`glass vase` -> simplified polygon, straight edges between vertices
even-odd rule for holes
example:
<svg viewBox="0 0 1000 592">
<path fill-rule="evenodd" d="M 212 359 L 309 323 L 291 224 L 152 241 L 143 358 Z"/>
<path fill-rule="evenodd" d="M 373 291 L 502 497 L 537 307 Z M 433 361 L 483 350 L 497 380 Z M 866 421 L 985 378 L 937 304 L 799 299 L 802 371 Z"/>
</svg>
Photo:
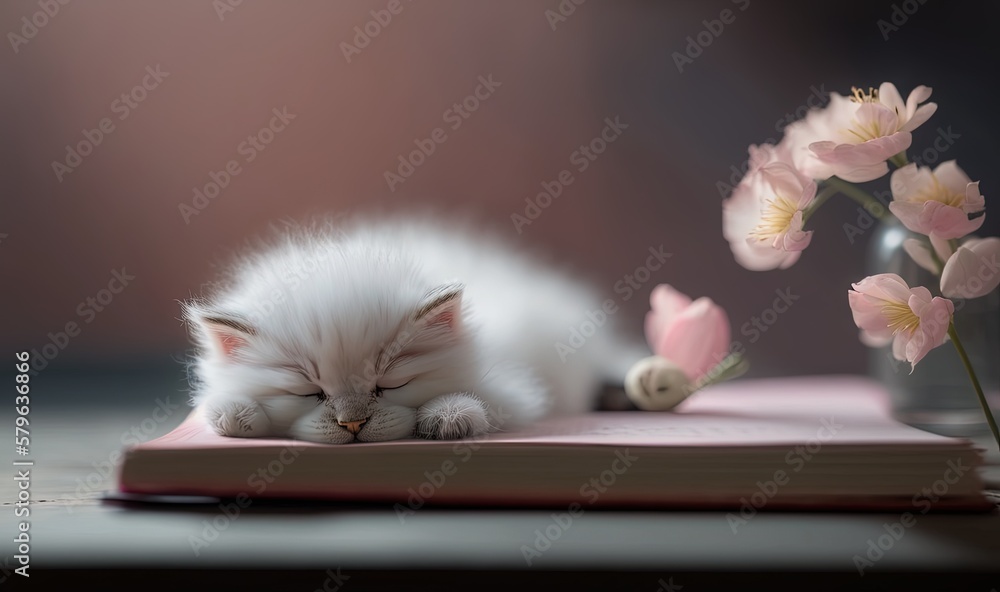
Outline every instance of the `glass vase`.
<svg viewBox="0 0 1000 592">
<path fill-rule="evenodd" d="M 894 417 L 901 422 L 929 431 L 945 435 L 970 437 L 990 432 L 984 413 L 965 369 L 953 345 L 949 342 L 933 350 L 911 372 L 910 363 L 895 360 L 889 347 L 870 349 L 869 370 L 871 375 L 885 385 L 891 394 Z M 955 300 L 955 328 L 968 354 L 996 418 L 1000 407 L 1000 291 L 995 290 L 984 297 L 966 300 Z M 911 286 L 925 285 L 935 296 L 940 295 L 939 278 L 916 264 L 903 248 L 903 241 L 908 238 L 927 238 L 909 231 L 893 216 L 876 226 L 869 248 L 866 274 L 897 273 Z"/>
</svg>

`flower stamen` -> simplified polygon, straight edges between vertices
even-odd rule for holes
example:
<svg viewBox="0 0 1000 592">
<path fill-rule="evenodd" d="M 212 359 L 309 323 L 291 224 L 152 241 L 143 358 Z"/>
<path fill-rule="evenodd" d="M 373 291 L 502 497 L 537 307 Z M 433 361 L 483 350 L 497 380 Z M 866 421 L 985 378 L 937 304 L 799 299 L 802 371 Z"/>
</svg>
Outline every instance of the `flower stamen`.
<svg viewBox="0 0 1000 592">
<path fill-rule="evenodd" d="M 907 303 L 899 301 L 886 301 L 882 307 L 881 311 L 886 320 L 888 328 L 892 331 L 894 336 L 903 333 L 912 334 L 920 327 L 920 320 Z"/>
<path fill-rule="evenodd" d="M 871 87 L 869 87 L 867 94 L 860 88 L 852 86 L 852 92 L 853 96 L 851 100 L 858 103 L 870 103 L 879 102 L 878 93 L 878 89 Z"/>
<path fill-rule="evenodd" d="M 928 201 L 936 201 L 955 208 L 963 208 L 965 203 L 965 195 L 953 193 L 943 186 L 933 173 L 930 176 L 932 183 L 928 188 L 914 196 L 913 200 L 917 203 L 924 203 Z"/>
<path fill-rule="evenodd" d="M 761 215 L 760 222 L 749 235 L 760 241 L 770 240 L 789 231 L 794 217 L 798 209 L 792 201 L 780 195 L 776 195 L 773 199 L 767 201 L 764 209 Z"/>
</svg>

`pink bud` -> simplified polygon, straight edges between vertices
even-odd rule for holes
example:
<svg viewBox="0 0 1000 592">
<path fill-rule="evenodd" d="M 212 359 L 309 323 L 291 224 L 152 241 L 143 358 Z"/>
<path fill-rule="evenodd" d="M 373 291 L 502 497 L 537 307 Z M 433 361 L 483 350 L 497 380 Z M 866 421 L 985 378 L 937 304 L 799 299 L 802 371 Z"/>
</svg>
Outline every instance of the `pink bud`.
<svg viewBox="0 0 1000 592">
<path fill-rule="evenodd" d="M 647 340 L 654 353 L 675 363 L 692 381 L 696 381 L 710 371 L 729 353 L 731 333 L 730 325 L 725 311 L 706 296 L 692 302 L 687 296 L 662 283 L 653 290 L 650 301 L 652 309 L 647 315 L 645 324 Z"/>
</svg>

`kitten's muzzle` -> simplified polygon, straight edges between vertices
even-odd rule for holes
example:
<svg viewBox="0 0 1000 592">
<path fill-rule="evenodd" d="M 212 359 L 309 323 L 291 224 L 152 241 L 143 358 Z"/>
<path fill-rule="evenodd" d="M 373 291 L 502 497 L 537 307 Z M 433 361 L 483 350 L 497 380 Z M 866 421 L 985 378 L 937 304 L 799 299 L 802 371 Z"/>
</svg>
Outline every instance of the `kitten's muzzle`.
<svg viewBox="0 0 1000 592">
<path fill-rule="evenodd" d="M 328 404 L 332 408 L 338 425 L 356 436 L 372 415 L 372 399 L 369 395 L 347 394 L 330 400 Z"/>
<path fill-rule="evenodd" d="M 338 421 L 338 425 L 343 427 L 352 434 L 357 435 L 360 431 L 362 427 L 367 421 L 367 419 L 364 419 L 356 421 Z"/>
</svg>

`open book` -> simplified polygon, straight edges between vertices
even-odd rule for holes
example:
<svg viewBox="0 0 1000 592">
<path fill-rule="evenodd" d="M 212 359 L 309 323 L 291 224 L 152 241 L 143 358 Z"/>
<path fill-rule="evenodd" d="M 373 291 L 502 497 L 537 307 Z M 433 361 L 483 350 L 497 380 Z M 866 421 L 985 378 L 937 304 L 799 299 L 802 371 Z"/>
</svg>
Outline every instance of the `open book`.
<svg viewBox="0 0 1000 592">
<path fill-rule="evenodd" d="M 898 509 L 925 512 L 932 509 L 991 509 L 981 491 L 984 486 L 976 470 L 982 457 L 969 441 L 933 435 L 895 422 L 889 415 L 887 394 L 876 383 L 857 377 L 817 377 L 802 379 L 748 380 L 725 384 L 698 393 L 673 412 L 604 412 L 541 422 L 527 431 L 460 441 L 415 440 L 329 445 L 282 439 L 240 439 L 215 436 L 195 411 L 181 426 L 165 436 L 128 450 L 120 471 L 120 492 L 128 494 L 165 495 L 202 495 L 242 499 L 273 498 L 388 502 L 409 510 L 432 504 L 578 507 L 718 508 L 750 510 L 788 508 Z"/>
</svg>

